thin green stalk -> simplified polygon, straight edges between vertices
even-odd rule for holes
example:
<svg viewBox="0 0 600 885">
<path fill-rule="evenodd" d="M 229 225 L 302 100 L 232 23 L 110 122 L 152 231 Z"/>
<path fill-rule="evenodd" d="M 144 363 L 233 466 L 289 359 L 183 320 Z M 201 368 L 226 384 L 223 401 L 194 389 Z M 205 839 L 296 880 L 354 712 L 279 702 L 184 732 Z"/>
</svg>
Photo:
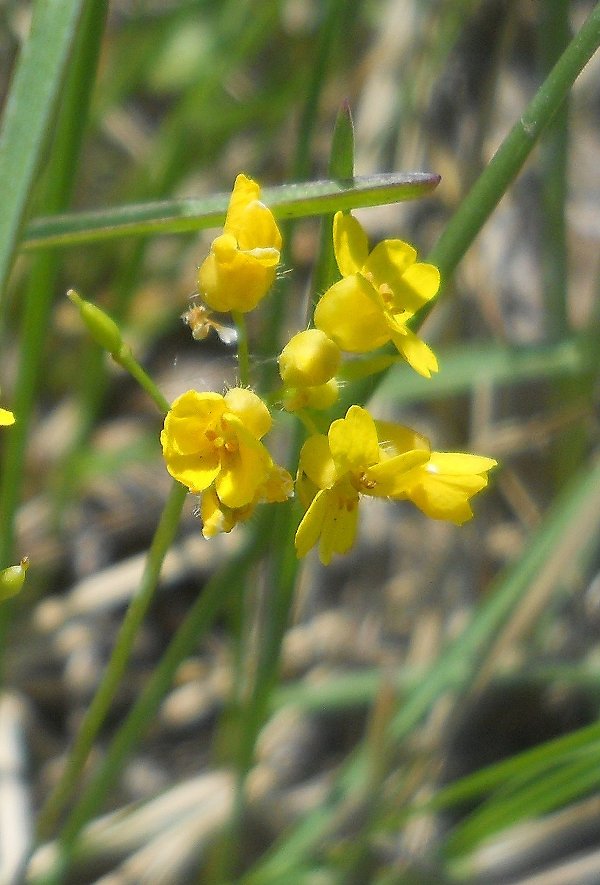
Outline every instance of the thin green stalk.
<svg viewBox="0 0 600 885">
<path fill-rule="evenodd" d="M 60 779 L 40 811 L 37 826 L 37 841 L 43 841 L 50 836 L 63 809 L 74 792 L 94 742 L 105 720 L 120 685 L 132 652 L 134 641 L 141 623 L 147 612 L 155 593 L 164 559 L 176 535 L 182 510 L 188 491 L 182 484 L 174 482 L 166 502 L 149 550 L 143 575 L 138 592 L 132 599 L 118 633 L 113 651 L 100 684 L 82 722 Z"/>
<path fill-rule="evenodd" d="M 130 348 L 125 344 L 113 357 L 117 363 L 130 373 L 133 377 L 148 394 L 157 406 L 160 412 L 164 414 L 168 412 L 170 408 L 170 403 L 164 396 L 151 377 L 145 371 L 135 358 Z"/>
<path fill-rule="evenodd" d="M 150 679 L 112 741 L 104 759 L 68 818 L 59 836 L 60 854 L 52 877 L 44 876 L 44 885 L 62 882 L 70 864 L 80 830 L 100 808 L 108 792 L 117 779 L 129 755 L 145 734 L 173 680 L 175 673 L 181 662 L 190 654 L 210 628 L 223 606 L 234 593 L 240 591 L 242 582 L 249 567 L 261 557 L 271 541 L 274 504 L 263 508 L 255 522 L 250 525 L 247 541 L 242 551 L 234 557 L 205 585 L 154 671 Z"/>
<path fill-rule="evenodd" d="M 10 273 L 32 186 L 61 89 L 64 70 L 70 57 L 82 10 L 94 6 L 93 2 L 78 0 L 68 3 L 49 3 L 45 0 L 34 3 L 30 34 L 24 45 L 17 63 L 8 99 L 3 114 L 0 135 L 0 179 L 3 184 L 3 208 L 0 214 L 0 292 L 2 296 Z M 57 211 L 57 207 L 51 206 L 48 211 Z"/>
<path fill-rule="evenodd" d="M 24 460 L 31 415 L 38 387 L 45 342 L 47 338 L 55 280 L 58 268 L 58 256 L 46 254 L 34 262 L 25 292 L 17 380 L 13 404 L 18 420 L 13 431 L 7 439 L 5 455 L 1 471 L 2 483 L 0 491 L 0 564 L 8 565 L 13 559 L 15 513 L 21 492 Z M 57 117 L 51 157 L 44 184 L 41 201 L 46 211 L 59 212 L 69 201 L 84 131 L 88 102 L 94 80 L 107 3 L 87 0 L 81 6 L 81 13 L 66 82 L 61 97 L 61 106 Z M 49 26 L 45 20 L 44 3 L 37 3 L 30 41 L 38 41 L 37 28 Z M 15 180 L 16 172 L 14 168 L 2 175 L 2 152 L 0 148 L 0 179 L 7 182 Z M 5 647 L 2 638 L 2 623 L 9 614 L 9 608 L 5 606 L 0 614 L 0 648 Z M 20 96 L 28 115 L 31 115 L 31 95 Z M 29 57 L 26 50 L 23 64 L 35 68 L 37 60 Z M 26 74 L 29 88 L 35 90 L 30 80 L 35 75 L 30 70 Z M 67 28 L 68 38 L 72 39 L 73 21 Z M 2 131 L 9 137 L 10 118 Z M 13 89 L 20 95 L 18 74 Z M 7 110 L 9 115 L 13 100 L 11 96 Z M 47 38 L 51 43 L 54 38 L 52 30 Z M 54 64 L 64 64 L 58 58 L 54 58 Z M 4 149 L 9 152 L 11 145 L 4 143 Z M 40 59 L 40 69 L 44 71 L 44 62 Z M 6 220 L 6 206 L 1 218 Z"/>
<path fill-rule="evenodd" d="M 390 735 L 397 744 L 410 734 L 438 698 L 449 691 L 458 692 L 463 691 L 481 667 L 492 639 L 502 627 L 518 602 L 528 591 L 533 580 L 559 581 L 561 563 L 577 558 L 600 527 L 600 460 L 579 472 L 557 499 L 520 560 L 508 572 L 497 579 L 478 615 L 458 638 L 441 653 L 436 663 L 404 696 L 398 712 L 390 725 Z M 244 885 L 265 885 L 283 880 L 305 858 L 310 855 L 328 834 L 344 824 L 345 814 L 357 812 L 351 797 L 362 794 L 368 770 L 366 754 L 359 751 L 350 757 L 321 806 L 305 818 L 290 837 L 283 839 L 257 867 L 242 879 Z"/>
<path fill-rule="evenodd" d="M 244 314 L 234 310 L 232 317 L 236 327 L 237 333 L 237 347 L 238 365 L 239 385 L 246 388 L 250 382 L 250 373 L 249 350 L 247 327 Z"/>
<path fill-rule="evenodd" d="M 566 225 L 567 171 L 569 133 L 568 129 L 569 111 L 569 99 L 568 94 L 557 111 L 540 144 L 542 245 L 542 290 L 545 304 L 546 336 L 551 343 L 563 339 L 569 330 L 567 311 L 568 272 Z M 539 47 L 540 66 L 543 76 L 547 76 L 568 45 L 570 36 L 569 5 L 562 0 L 543 0 L 540 10 Z"/>
<path fill-rule="evenodd" d="M 297 508 L 289 501 L 275 526 L 267 585 L 268 599 L 264 602 L 267 615 L 261 634 L 260 650 L 253 691 L 241 718 L 238 753 L 236 764 L 237 775 L 232 820 L 224 842 L 225 849 L 221 853 L 221 865 L 218 872 L 222 880 L 234 875 L 241 842 L 246 801 L 245 792 L 246 779 L 252 764 L 256 741 L 268 714 L 271 697 L 278 681 L 281 647 L 288 624 L 299 567 L 294 546 L 294 536 L 298 522 Z M 354 143 L 352 123 L 349 108 L 345 104 L 338 114 L 332 145 L 329 170 L 337 179 L 352 181 L 354 169 Z M 336 268 L 331 259 L 330 244 L 323 241 L 325 247 L 320 251 L 315 273 L 325 287 L 335 282 Z M 287 459 L 290 464 L 297 464 L 303 437 L 303 424 L 297 423 Z"/>
<path fill-rule="evenodd" d="M 577 77 L 600 45 L 600 4 L 597 4 L 579 31 L 555 65 L 519 120 L 513 127 L 446 227 L 427 259 L 440 268 L 443 284 L 447 283 L 455 268 L 518 173 L 545 129 L 558 111 Z M 418 323 L 422 321 L 433 305 L 428 305 L 418 316 Z"/>
</svg>

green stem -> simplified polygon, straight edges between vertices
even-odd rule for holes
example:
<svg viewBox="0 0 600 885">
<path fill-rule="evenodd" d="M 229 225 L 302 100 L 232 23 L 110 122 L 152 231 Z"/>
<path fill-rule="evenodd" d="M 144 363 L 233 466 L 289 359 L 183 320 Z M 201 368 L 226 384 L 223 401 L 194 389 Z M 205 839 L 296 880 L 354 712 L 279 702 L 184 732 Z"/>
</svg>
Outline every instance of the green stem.
<svg viewBox="0 0 600 885">
<path fill-rule="evenodd" d="M 7 440 L 1 472 L 0 509 L 0 567 L 14 560 L 14 520 L 22 488 L 23 468 L 30 421 L 40 379 L 41 363 L 48 334 L 58 263 L 57 254 L 46 253 L 33 263 L 24 295 L 16 389 L 12 406 L 19 419 Z M 59 212 L 69 203 L 87 115 L 87 105 L 94 80 L 107 5 L 106 0 L 96 3 L 89 0 L 81 5 L 81 15 L 74 41 L 72 30 L 74 24 L 67 25 L 63 38 L 72 44 L 67 80 L 63 87 L 59 112 L 54 120 L 54 138 L 41 197 L 42 210 L 52 213 Z M 18 103 L 28 111 L 22 127 L 31 128 L 38 91 L 29 79 L 36 77 L 35 60 L 26 46 L 7 107 L 0 144 L 0 156 L 9 161 L 12 152 L 22 160 L 21 154 L 11 142 L 19 134 L 10 127 L 18 118 Z M 44 3 L 36 3 L 30 41 L 35 46 L 40 39 L 51 46 L 58 38 L 46 16 L 53 16 Z M 13 235 L 4 229 L 10 220 L 10 200 L 0 219 L 0 279 L 8 275 Z M 6 182 L 14 182 L 19 171 L 17 165 L 5 171 L 0 157 L 0 178 Z M 11 608 L 3 605 L 0 617 L 0 648 L 4 647 L 2 634 Z M 18 188 L 7 187 L 7 200 L 15 195 Z M 44 115 L 51 96 L 44 94 Z M 61 66 L 64 62 L 56 56 L 54 63 Z M 73 4 L 72 16 L 76 16 L 77 4 Z M 33 154 L 25 160 L 29 164 L 34 158 Z"/>
<path fill-rule="evenodd" d="M 568 280 L 566 218 L 569 101 L 567 97 L 558 110 L 540 145 L 540 159 L 542 186 L 542 287 L 546 310 L 546 337 L 552 342 L 560 341 L 568 332 L 567 301 Z M 569 43 L 569 5 L 562 0 L 544 0 L 541 9 L 540 34 L 539 39 L 540 65 L 546 76 Z"/>
<path fill-rule="evenodd" d="M 158 583 L 161 568 L 167 552 L 173 541 L 178 528 L 182 509 L 188 490 L 178 482 L 174 482 L 164 508 L 149 551 L 143 576 L 138 592 L 133 598 L 121 626 L 110 661 L 92 702 L 85 715 L 61 778 L 40 812 L 37 827 L 38 840 L 43 840 L 49 837 L 69 797 L 73 793 L 96 737 L 103 724 L 122 679 L 131 654 L 136 634 L 152 600 Z"/>
<path fill-rule="evenodd" d="M 68 819 L 60 835 L 60 854 L 53 874 L 43 876 L 44 885 L 62 882 L 72 857 L 76 840 L 82 828 L 99 809 L 107 793 L 116 780 L 131 752 L 152 722 L 162 700 L 172 683 L 174 675 L 182 660 L 190 654 L 208 630 L 225 603 L 240 587 L 248 568 L 261 557 L 271 541 L 272 517 L 273 506 L 263 508 L 251 530 L 243 550 L 205 585 L 154 671 L 146 686 L 112 741 L 104 759 Z"/>
<path fill-rule="evenodd" d="M 134 357 L 130 349 L 127 345 L 123 345 L 117 353 L 113 354 L 114 360 L 132 375 L 132 376 L 148 394 L 155 403 L 160 411 L 165 415 L 170 409 L 170 404 L 161 392 L 151 377 L 145 371 Z"/>
<path fill-rule="evenodd" d="M 235 311 L 231 314 L 237 330 L 237 341 L 238 363 L 239 382 L 240 386 L 245 387 L 249 386 L 250 373 L 248 341 L 247 326 L 244 313 Z"/>
<path fill-rule="evenodd" d="M 428 257 L 428 261 L 435 264 L 440 268 L 443 284 L 447 283 L 455 268 L 518 173 L 544 130 L 559 109 L 577 77 L 600 45 L 600 4 L 597 4 L 582 27 L 553 68 L 521 117 L 511 130 L 448 224 Z M 418 316 L 421 323 L 433 305 L 429 305 Z"/>
</svg>

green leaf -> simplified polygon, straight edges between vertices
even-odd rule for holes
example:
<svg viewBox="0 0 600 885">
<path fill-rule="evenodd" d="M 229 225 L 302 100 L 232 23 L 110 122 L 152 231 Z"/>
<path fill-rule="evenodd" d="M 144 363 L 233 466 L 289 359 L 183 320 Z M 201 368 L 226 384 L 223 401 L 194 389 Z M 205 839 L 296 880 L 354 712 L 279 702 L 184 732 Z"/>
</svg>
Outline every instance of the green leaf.
<svg viewBox="0 0 600 885">
<path fill-rule="evenodd" d="M 64 71 L 83 4 L 83 0 L 38 0 L 34 7 L 30 35 L 25 43 L 16 68 L 0 131 L 0 181 L 2 185 L 2 211 L 0 215 L 0 293 L 4 288 L 10 271 L 34 177 L 39 164 L 61 86 Z"/>
<path fill-rule="evenodd" d="M 23 243 L 26 250 L 52 246 L 66 246 L 123 237 L 153 234 L 171 234 L 222 226 L 230 196 L 228 193 L 199 199 L 189 199 L 139 204 L 81 213 L 68 214 L 36 219 L 27 227 Z M 374 206 L 419 198 L 431 192 L 441 179 L 436 173 L 393 173 L 357 178 L 350 182 L 325 180 L 262 189 L 261 196 L 263 202 L 269 206 L 278 219 L 284 219 L 323 215 L 342 209 Z"/>
</svg>

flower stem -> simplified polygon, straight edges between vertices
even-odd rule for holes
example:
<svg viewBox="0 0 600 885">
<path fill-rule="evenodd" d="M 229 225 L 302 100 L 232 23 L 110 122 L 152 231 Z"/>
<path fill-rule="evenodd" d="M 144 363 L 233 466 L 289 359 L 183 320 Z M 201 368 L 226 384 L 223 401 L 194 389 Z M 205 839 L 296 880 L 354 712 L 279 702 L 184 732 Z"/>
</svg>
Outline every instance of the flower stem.
<svg viewBox="0 0 600 885">
<path fill-rule="evenodd" d="M 113 354 L 113 359 L 121 366 L 130 373 L 139 384 L 146 391 L 162 413 L 165 414 L 170 410 L 170 404 L 161 392 L 155 383 L 133 356 L 131 350 L 127 345 L 123 345 L 117 353 Z"/>
<path fill-rule="evenodd" d="M 271 508 L 265 507 L 253 525 L 243 549 L 206 583 L 194 604 L 174 636 L 147 683 L 111 742 L 106 754 L 67 819 L 59 837 L 59 853 L 53 868 L 43 879 L 45 885 L 63 882 L 71 860 L 75 843 L 82 828 L 93 815 L 97 814 L 108 791 L 115 782 L 129 755 L 151 724 L 162 699 L 169 689 L 176 671 L 182 660 L 189 655 L 210 627 L 228 599 L 240 589 L 248 568 L 263 555 L 271 537 L 273 526 Z"/>
<path fill-rule="evenodd" d="M 232 315 L 237 330 L 238 362 L 239 380 L 240 386 L 245 387 L 249 385 L 250 381 L 249 356 L 247 328 L 244 314 L 235 310 Z"/>
<path fill-rule="evenodd" d="M 86 762 L 94 741 L 103 723 L 120 684 L 131 653 L 135 637 L 156 590 L 163 561 L 176 533 L 187 492 L 187 488 L 175 481 L 164 508 L 149 551 L 143 576 L 138 592 L 132 599 L 118 634 L 114 649 L 101 682 L 84 718 L 60 780 L 42 808 L 38 819 L 37 830 L 38 839 L 43 840 L 49 836 L 68 799 L 73 792 Z"/>
</svg>

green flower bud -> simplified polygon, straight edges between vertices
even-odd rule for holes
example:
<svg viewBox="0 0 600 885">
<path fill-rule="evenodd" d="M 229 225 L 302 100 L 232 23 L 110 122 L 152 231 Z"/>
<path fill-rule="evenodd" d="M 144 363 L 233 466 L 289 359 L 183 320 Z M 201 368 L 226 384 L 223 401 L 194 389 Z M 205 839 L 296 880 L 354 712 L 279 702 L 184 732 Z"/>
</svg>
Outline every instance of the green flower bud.
<svg viewBox="0 0 600 885">
<path fill-rule="evenodd" d="M 82 319 L 93 339 L 103 348 L 112 354 L 117 354 L 123 344 L 120 330 L 117 325 L 105 312 L 95 305 L 81 298 L 78 293 L 73 290 L 69 290 L 66 295 L 78 308 Z"/>
<path fill-rule="evenodd" d="M 28 557 L 24 557 L 18 565 L 6 568 L 0 572 L 0 602 L 18 594 L 23 586 L 29 563 Z"/>
</svg>

